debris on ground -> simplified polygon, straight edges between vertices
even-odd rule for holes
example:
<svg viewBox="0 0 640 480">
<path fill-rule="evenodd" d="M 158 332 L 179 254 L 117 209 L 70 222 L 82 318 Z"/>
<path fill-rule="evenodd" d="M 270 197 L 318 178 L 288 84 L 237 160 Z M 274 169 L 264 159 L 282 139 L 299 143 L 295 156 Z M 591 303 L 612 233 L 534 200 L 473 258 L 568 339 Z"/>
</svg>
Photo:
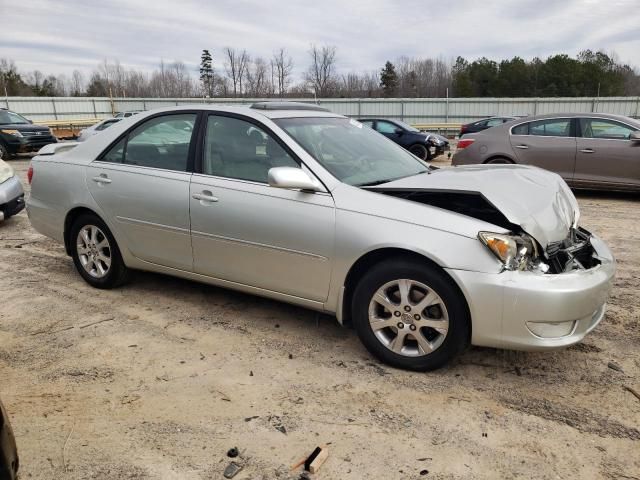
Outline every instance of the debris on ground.
<svg viewBox="0 0 640 480">
<path fill-rule="evenodd" d="M 239 451 L 237 447 L 233 447 L 227 451 L 227 456 L 230 458 L 234 458 L 238 457 L 239 453 Z"/>
<path fill-rule="evenodd" d="M 229 479 L 233 478 L 241 471 L 243 467 L 237 463 L 235 462 L 231 462 L 225 469 L 223 474 L 225 478 Z"/>
<path fill-rule="evenodd" d="M 617 371 L 621 373 L 624 373 L 624 371 L 620 365 L 613 361 L 610 361 L 607 366 L 611 369 Z"/>
</svg>

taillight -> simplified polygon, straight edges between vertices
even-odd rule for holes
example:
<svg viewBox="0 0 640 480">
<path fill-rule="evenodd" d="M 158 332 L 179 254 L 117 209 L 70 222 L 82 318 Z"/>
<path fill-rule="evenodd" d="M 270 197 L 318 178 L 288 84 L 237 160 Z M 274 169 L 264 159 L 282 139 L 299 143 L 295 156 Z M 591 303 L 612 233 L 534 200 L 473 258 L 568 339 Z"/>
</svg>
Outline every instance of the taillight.
<svg viewBox="0 0 640 480">
<path fill-rule="evenodd" d="M 475 140 L 476 139 L 461 139 L 458 141 L 457 148 L 459 150 L 463 149 L 471 145 Z"/>
<path fill-rule="evenodd" d="M 30 186 L 31 185 L 33 177 L 33 168 L 31 164 L 28 169 L 27 175 L 27 179 Z"/>
</svg>

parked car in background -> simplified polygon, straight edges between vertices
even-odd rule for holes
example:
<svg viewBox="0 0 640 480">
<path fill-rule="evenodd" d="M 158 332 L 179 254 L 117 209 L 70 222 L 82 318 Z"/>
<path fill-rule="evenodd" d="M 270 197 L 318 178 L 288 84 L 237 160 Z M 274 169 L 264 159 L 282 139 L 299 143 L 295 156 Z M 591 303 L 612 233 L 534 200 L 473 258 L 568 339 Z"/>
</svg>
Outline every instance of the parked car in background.
<svg viewBox="0 0 640 480">
<path fill-rule="evenodd" d="M 0 222 L 7 219 L 23 210 L 25 206 L 24 199 L 24 194 L 22 186 L 18 178 L 9 164 L 0 159 Z"/>
<path fill-rule="evenodd" d="M 132 116 L 136 115 L 140 112 L 134 111 L 128 111 L 124 112 L 120 112 L 115 115 L 114 118 L 118 118 L 120 119 L 124 118 L 128 118 Z"/>
<path fill-rule="evenodd" d="M 8 159 L 18 153 L 24 153 L 36 151 L 46 145 L 57 142 L 57 138 L 53 134 L 50 128 L 43 126 L 33 125 L 31 121 L 16 113 L 0 107 L 0 158 Z"/>
<path fill-rule="evenodd" d="M 14 435 L 6 409 L 0 399 L 0 479 L 5 480 L 16 480 L 19 468 L 19 459 Z"/>
<path fill-rule="evenodd" d="M 460 140 L 452 161 L 452 165 L 463 165 L 487 163 L 505 163 L 533 165 L 558 173 L 571 186 L 577 188 L 596 188 L 614 190 L 640 190 L 640 121 L 625 116 L 591 113 L 587 114 L 573 113 L 541 115 L 511 122 L 484 132 L 468 135 Z"/>
<path fill-rule="evenodd" d="M 488 129 L 495 126 L 501 125 L 505 123 L 523 117 L 517 116 L 493 116 L 495 117 L 490 117 L 473 122 L 462 125 L 459 135 L 461 137 L 466 134 L 470 133 L 474 133 Z"/>
<path fill-rule="evenodd" d="M 123 119 L 123 117 L 115 118 L 105 119 L 96 124 L 81 130 L 78 136 L 77 141 L 82 142 L 106 129 Z"/>
<path fill-rule="evenodd" d="M 529 350 L 557 348 L 578 342 L 602 320 L 615 269 L 613 255 L 602 240 L 580 227 L 578 203 L 560 176 L 537 168 L 513 165 L 434 169 L 361 123 L 311 104 L 258 103 L 250 108 L 198 105 L 168 108 L 142 113 L 134 121 L 118 123 L 87 143 L 48 145 L 31 161 L 28 212 L 33 228 L 64 244 L 82 279 L 96 288 L 113 288 L 125 282 L 131 268 L 159 272 L 277 299 L 336 315 L 341 323 L 354 326 L 365 347 L 383 361 L 400 368 L 426 370 L 439 367 L 461 352 L 468 344 Z"/>
<path fill-rule="evenodd" d="M 380 133 L 406 149 L 419 158 L 423 160 L 429 160 L 439 151 L 444 151 L 445 146 L 443 141 L 433 134 L 422 132 L 416 128 L 401 121 L 381 118 L 363 118 L 358 121 Z"/>
</svg>

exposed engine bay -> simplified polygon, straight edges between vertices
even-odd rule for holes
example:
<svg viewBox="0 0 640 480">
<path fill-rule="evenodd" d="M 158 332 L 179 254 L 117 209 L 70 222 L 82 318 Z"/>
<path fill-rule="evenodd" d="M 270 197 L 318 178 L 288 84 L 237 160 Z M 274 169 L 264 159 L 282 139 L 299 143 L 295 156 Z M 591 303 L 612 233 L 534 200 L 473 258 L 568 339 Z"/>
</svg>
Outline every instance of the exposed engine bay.
<svg viewBox="0 0 640 480">
<path fill-rule="evenodd" d="M 489 201 L 479 192 L 472 192 L 437 190 L 386 189 L 378 187 L 372 191 L 433 206 L 474 218 L 505 228 L 517 235 L 527 233 L 519 226 L 509 221 L 502 212 Z M 593 268 L 600 263 L 590 242 L 591 233 L 582 228 L 570 228 L 568 237 L 562 241 L 550 243 L 545 251 L 538 245 L 533 247 L 539 257 L 535 263 L 535 270 L 545 273 L 554 274 Z"/>
</svg>

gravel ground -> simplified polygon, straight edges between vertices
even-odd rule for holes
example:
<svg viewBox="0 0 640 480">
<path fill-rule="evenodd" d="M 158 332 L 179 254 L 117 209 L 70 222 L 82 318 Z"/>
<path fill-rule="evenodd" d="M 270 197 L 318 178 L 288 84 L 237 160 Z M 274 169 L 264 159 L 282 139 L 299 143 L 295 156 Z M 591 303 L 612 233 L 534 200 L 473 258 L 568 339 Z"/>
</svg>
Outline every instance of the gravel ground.
<svg viewBox="0 0 640 480">
<path fill-rule="evenodd" d="M 523 353 L 472 347 L 453 364 L 436 372 L 420 374 L 392 369 L 377 362 L 362 348 L 354 332 L 340 327 L 334 319 L 281 303 L 160 275 L 138 273 L 132 282 L 117 291 L 93 290 L 77 275 L 63 248 L 32 230 L 25 213 L 0 224 L 0 394 L 11 416 L 21 453 L 22 479 L 218 479 L 229 462 L 225 452 L 237 445 L 244 468 L 235 479 L 297 479 L 301 474 L 289 472 L 290 466 L 318 445 L 329 444 L 329 458 L 315 478 L 329 479 L 604 478 L 640 479 L 640 400 L 624 387 L 640 391 L 640 222 L 640 195 L 579 193 L 584 225 L 605 238 L 617 256 L 619 269 L 606 319 L 583 343 L 559 352 Z M 29 160 L 11 162 L 24 180 Z"/>
</svg>

